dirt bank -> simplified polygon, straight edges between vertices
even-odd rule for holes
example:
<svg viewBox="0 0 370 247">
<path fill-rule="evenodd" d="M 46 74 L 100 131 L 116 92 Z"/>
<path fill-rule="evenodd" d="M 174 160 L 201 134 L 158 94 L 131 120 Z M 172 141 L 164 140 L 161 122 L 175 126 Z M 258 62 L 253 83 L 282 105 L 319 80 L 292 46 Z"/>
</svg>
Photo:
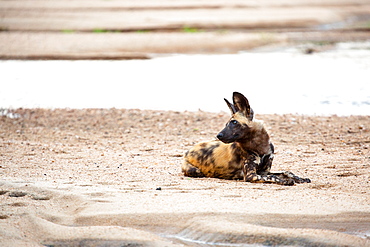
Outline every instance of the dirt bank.
<svg viewBox="0 0 370 247">
<path fill-rule="evenodd" d="M 322 44 L 341 41 L 358 41 L 367 40 L 369 36 L 370 4 L 367 0 L 348 1 L 350 0 L 336 1 L 329 0 L 321 1 L 240 1 L 221 1 L 217 0 L 205 1 L 194 0 L 158 1 L 129 1 L 125 0 L 111 1 L 43 1 L 31 2 L 23 0 L 1 1 L 0 6 L 0 59 L 147 59 L 159 54 L 188 53 L 188 54 L 233 53 L 267 45 L 283 45 L 300 42 L 311 42 Z"/>
</svg>

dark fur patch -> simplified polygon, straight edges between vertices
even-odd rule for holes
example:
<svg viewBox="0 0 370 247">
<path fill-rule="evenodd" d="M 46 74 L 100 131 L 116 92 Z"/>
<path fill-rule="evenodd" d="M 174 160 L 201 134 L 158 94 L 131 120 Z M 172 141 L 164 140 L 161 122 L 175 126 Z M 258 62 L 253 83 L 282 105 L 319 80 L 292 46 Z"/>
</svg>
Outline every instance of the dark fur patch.
<svg viewBox="0 0 370 247">
<path fill-rule="evenodd" d="M 271 142 L 270 145 L 271 152 L 273 155 L 274 152 L 274 146 Z"/>
<path fill-rule="evenodd" d="M 207 146 L 207 143 L 201 143 L 200 146 L 201 148 L 197 150 L 193 150 L 187 153 L 185 156 L 190 156 L 194 157 L 198 160 L 203 164 L 207 166 L 212 163 L 214 163 L 214 150 L 221 144 L 217 143 L 210 146 Z"/>
<path fill-rule="evenodd" d="M 204 148 L 208 145 L 207 144 L 205 141 L 204 143 L 200 143 L 200 145 L 198 145 L 202 148 Z"/>
<path fill-rule="evenodd" d="M 202 177 L 204 176 L 198 168 L 194 167 L 190 167 L 186 172 L 186 175 L 190 177 Z"/>
<path fill-rule="evenodd" d="M 242 161 L 243 157 L 240 151 L 241 150 L 237 143 L 235 142 L 231 144 L 231 148 L 233 149 L 235 155 L 232 158 L 228 163 L 231 168 L 232 164 L 240 164 Z"/>
<path fill-rule="evenodd" d="M 211 163 L 214 163 L 214 151 L 218 146 L 219 148 L 219 144 L 215 144 L 209 147 L 206 147 L 199 150 L 199 156 L 198 156 L 200 161 L 205 164 L 208 165 Z"/>
</svg>

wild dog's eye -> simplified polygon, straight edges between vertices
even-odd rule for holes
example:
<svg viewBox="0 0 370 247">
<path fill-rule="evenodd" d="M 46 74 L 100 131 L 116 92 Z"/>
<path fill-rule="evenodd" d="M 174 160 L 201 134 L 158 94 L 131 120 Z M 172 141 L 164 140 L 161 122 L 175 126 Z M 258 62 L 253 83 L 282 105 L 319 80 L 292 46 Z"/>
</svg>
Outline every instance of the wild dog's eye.
<svg viewBox="0 0 370 247">
<path fill-rule="evenodd" d="M 238 124 L 238 121 L 234 120 L 233 119 L 230 123 L 234 125 Z"/>
</svg>

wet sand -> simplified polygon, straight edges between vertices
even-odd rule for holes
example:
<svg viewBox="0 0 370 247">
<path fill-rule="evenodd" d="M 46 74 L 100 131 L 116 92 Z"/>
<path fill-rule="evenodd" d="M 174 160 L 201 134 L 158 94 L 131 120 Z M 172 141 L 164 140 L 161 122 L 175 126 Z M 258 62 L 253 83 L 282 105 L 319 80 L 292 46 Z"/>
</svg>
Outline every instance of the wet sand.
<svg viewBox="0 0 370 247">
<path fill-rule="evenodd" d="M 1 132 L 0 233 L 2 246 L 69 246 L 73 245 L 90 246 L 174 246 L 222 243 L 267 245 L 316 246 L 369 246 L 370 205 L 369 201 L 370 147 L 369 116 L 329 117 L 288 115 L 257 115 L 257 118 L 264 121 L 276 147 L 276 156 L 272 171 L 287 170 L 312 180 L 312 184 L 301 184 L 290 187 L 271 184 L 257 184 L 208 178 L 186 178 L 180 172 L 183 153 L 196 142 L 213 139 L 229 118 L 229 113 L 184 112 L 112 109 L 85 109 L 81 110 L 63 109 L 48 110 L 42 109 L 19 109 L 0 117 Z"/>
</svg>

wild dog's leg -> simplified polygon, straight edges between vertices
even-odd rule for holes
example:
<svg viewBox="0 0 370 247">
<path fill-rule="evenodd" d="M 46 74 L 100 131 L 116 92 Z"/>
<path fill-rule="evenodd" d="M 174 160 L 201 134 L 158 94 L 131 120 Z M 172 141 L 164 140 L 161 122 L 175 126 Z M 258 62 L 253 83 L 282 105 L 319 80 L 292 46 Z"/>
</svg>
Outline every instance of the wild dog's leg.
<svg viewBox="0 0 370 247">
<path fill-rule="evenodd" d="M 265 174 L 265 170 L 262 175 L 257 173 L 257 167 L 261 164 L 261 160 L 259 156 L 255 154 L 249 154 L 245 164 L 243 168 L 244 176 L 244 181 L 246 182 L 259 183 L 275 183 L 283 185 L 294 185 L 294 180 L 289 178 L 285 179 L 282 179 L 275 175 L 271 174 Z"/>
<path fill-rule="evenodd" d="M 261 159 L 261 161 L 257 168 L 257 174 L 260 175 L 268 175 L 270 172 L 274 156 L 274 147 L 272 143 L 270 143 L 270 153 L 264 155 Z"/>
<path fill-rule="evenodd" d="M 282 179 L 291 179 L 295 181 L 297 183 L 311 183 L 311 180 L 308 178 L 302 178 L 297 176 L 291 172 L 287 171 L 283 171 L 285 172 L 277 173 L 270 173 L 275 175 Z"/>
<path fill-rule="evenodd" d="M 274 175 L 281 179 L 282 180 L 292 179 L 296 183 L 309 183 L 312 181 L 308 178 L 301 178 L 297 176 L 291 172 L 288 171 L 273 173 L 270 172 L 274 156 L 274 147 L 272 143 L 270 144 L 271 152 L 272 153 L 264 155 L 261 159 L 261 161 L 257 168 L 257 174 L 260 175 Z"/>
<path fill-rule="evenodd" d="M 184 163 L 182 165 L 182 172 L 183 172 L 185 176 L 192 177 L 204 177 L 204 174 L 196 167 L 192 165 L 186 161 L 184 161 Z"/>
</svg>

